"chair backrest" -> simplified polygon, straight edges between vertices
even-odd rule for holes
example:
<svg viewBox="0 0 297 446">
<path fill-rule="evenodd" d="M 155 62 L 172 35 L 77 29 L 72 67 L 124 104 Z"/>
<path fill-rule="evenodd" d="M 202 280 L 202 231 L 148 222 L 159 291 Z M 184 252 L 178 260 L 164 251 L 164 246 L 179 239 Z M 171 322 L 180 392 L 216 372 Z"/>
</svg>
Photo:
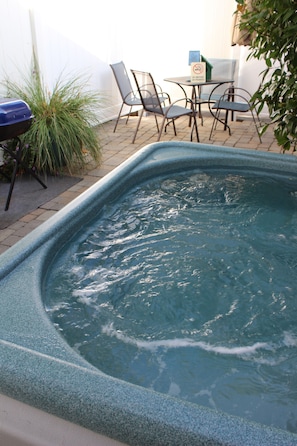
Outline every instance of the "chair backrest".
<svg viewBox="0 0 297 446">
<path fill-rule="evenodd" d="M 208 59 L 210 63 L 211 63 L 213 67 L 212 72 L 212 78 L 220 80 L 226 78 L 234 79 L 236 69 L 237 61 L 236 59 Z"/>
<path fill-rule="evenodd" d="M 128 101 L 134 96 L 132 87 L 127 71 L 123 62 L 122 61 L 114 64 L 111 64 L 110 66 L 114 74 L 118 86 L 123 102 Z"/>
<path fill-rule="evenodd" d="M 163 111 L 157 89 L 151 74 L 147 72 L 144 72 L 135 70 L 131 70 L 135 80 L 144 110 L 148 112 L 155 113 L 163 115 Z"/>
<path fill-rule="evenodd" d="M 236 71 L 238 68 L 237 59 L 222 59 L 210 58 L 208 60 L 213 67 L 212 70 L 212 79 L 217 80 L 223 80 L 225 79 L 236 80 Z M 226 88 L 226 84 L 217 87 L 211 99 L 217 101 L 224 92 Z M 215 86 L 203 86 L 202 88 L 201 99 L 209 99 L 209 96 Z"/>
</svg>

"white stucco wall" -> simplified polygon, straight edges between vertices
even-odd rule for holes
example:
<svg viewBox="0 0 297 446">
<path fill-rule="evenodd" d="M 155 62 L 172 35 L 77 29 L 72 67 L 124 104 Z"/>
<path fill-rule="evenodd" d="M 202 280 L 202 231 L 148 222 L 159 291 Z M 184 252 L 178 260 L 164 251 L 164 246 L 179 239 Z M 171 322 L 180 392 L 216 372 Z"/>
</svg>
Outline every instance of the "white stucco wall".
<svg viewBox="0 0 297 446">
<path fill-rule="evenodd" d="M 0 30 L 0 80 L 8 75 L 14 79 L 19 79 L 23 73 L 27 74 L 30 67 L 34 38 L 41 71 L 49 89 L 61 74 L 63 78 L 75 74 L 82 74 L 88 76 L 91 88 L 100 91 L 107 98 L 102 115 L 106 119 L 114 117 L 121 101 L 109 64 L 123 60 L 128 69 L 148 70 L 153 74 L 155 81 L 162 85 L 170 94 L 175 94 L 174 86 L 162 81 L 166 77 L 189 74 L 188 59 L 189 50 L 200 50 L 202 54 L 209 58 L 236 58 L 240 60 L 239 75 L 239 84 L 253 91 L 257 88 L 259 81 L 258 75 L 262 68 L 258 61 L 246 63 L 247 49 L 242 47 L 231 47 L 231 37 L 232 15 L 236 7 L 236 0 L 189 0 L 184 4 L 180 2 L 176 3 L 171 0 L 151 0 L 147 5 L 137 0 L 111 0 L 103 3 L 96 0 L 52 0 L 48 2 L 37 0 L 0 0 L 1 25 Z"/>
</svg>

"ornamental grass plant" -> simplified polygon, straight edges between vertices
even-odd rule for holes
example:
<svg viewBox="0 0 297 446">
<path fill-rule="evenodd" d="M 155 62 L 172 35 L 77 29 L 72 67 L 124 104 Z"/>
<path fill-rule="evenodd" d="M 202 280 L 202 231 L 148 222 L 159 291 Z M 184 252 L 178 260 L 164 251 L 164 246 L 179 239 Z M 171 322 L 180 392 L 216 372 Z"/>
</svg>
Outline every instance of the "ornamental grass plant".
<svg viewBox="0 0 297 446">
<path fill-rule="evenodd" d="M 86 81 L 80 77 L 74 77 L 63 82 L 60 76 L 50 92 L 45 85 L 38 71 L 34 70 L 21 84 L 8 79 L 5 81 L 8 97 L 18 98 L 26 102 L 30 108 L 34 117 L 32 124 L 29 130 L 21 136 L 24 149 L 24 158 L 39 171 L 51 174 L 56 174 L 66 170 L 71 174 L 74 169 L 83 168 L 90 157 L 98 163 L 100 159 L 100 145 L 98 134 L 99 121 L 98 117 L 101 101 L 99 94 L 86 90 Z"/>
</svg>

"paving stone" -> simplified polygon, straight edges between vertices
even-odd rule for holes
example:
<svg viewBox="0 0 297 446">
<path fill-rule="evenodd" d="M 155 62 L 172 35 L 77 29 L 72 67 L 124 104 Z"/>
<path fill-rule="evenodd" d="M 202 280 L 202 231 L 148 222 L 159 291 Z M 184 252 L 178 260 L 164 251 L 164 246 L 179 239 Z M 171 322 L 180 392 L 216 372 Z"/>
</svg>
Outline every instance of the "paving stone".
<svg viewBox="0 0 297 446">
<path fill-rule="evenodd" d="M 132 141 L 138 120 L 138 116 L 131 116 L 127 124 L 125 118 L 121 119 L 115 133 L 113 132 L 114 126 L 114 120 L 101 125 L 98 131 L 102 152 L 101 160 L 98 166 L 91 160 L 83 171 L 73 173 L 82 177 L 81 181 L 59 196 L 23 217 L 17 222 L 4 230 L 0 230 L 0 254 L 18 241 L 25 235 L 52 216 L 60 209 L 79 195 L 145 145 L 158 141 L 154 116 L 144 116 L 142 120 L 134 145 Z M 253 149 L 281 153 L 281 149 L 277 144 L 273 134 L 273 130 L 270 126 L 267 131 L 262 137 L 262 145 L 260 142 L 252 121 L 248 120 L 230 122 L 231 135 L 220 126 L 218 126 L 211 141 L 209 137 L 213 119 L 205 113 L 203 127 L 199 119 L 197 120 L 200 140 L 201 143 L 213 145 L 223 145 L 232 147 Z M 172 127 L 168 127 L 166 132 L 162 136 L 161 141 L 190 141 L 190 130 L 188 117 L 178 119 L 176 123 L 177 136 L 175 136 Z"/>
</svg>

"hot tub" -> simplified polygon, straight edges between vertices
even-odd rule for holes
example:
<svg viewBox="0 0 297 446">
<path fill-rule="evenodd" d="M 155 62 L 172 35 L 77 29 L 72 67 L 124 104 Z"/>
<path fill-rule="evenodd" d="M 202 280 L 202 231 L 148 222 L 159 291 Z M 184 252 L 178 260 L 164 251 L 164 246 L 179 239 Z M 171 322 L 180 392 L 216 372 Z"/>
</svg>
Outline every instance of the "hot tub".
<svg viewBox="0 0 297 446">
<path fill-rule="evenodd" d="M 47 269 L 58 250 L 98 212 L 109 202 L 140 182 L 160 174 L 203 167 L 247 169 L 274 175 L 282 174 L 297 178 L 297 162 L 294 156 L 234 149 L 190 143 L 168 142 L 152 144 L 144 148 L 108 175 L 5 253 L 0 256 L 1 300 L 1 318 L 0 339 L 1 358 L 0 381 L 1 403 L 0 438 L 14 437 L 17 444 L 35 444 L 29 438 L 36 435 L 36 444 L 52 444 L 40 440 L 49 437 L 57 416 L 61 425 L 61 439 L 75 424 L 75 437 L 79 445 L 89 437 L 89 444 L 98 444 L 163 445 L 285 445 L 297 444 L 297 434 L 247 421 L 238 417 L 194 404 L 122 381 L 105 374 L 85 360 L 69 346 L 54 327 L 45 312 L 42 292 Z M 22 408 L 29 406 L 28 419 L 21 422 L 18 413 L 25 413 Z M 33 428 L 37 414 L 43 421 L 40 428 L 35 426 L 34 435 L 30 432 Z"/>
</svg>

